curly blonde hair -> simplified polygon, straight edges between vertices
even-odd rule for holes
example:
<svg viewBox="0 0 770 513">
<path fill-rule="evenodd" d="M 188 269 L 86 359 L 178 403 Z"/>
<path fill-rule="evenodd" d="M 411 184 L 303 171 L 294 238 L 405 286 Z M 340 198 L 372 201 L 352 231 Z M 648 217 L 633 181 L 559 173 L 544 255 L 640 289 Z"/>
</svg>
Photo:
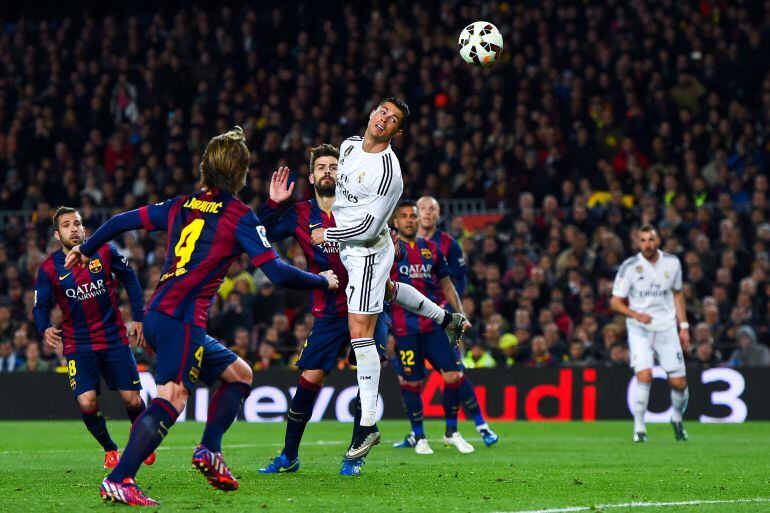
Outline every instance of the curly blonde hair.
<svg viewBox="0 0 770 513">
<path fill-rule="evenodd" d="M 250 157 L 250 153 L 246 145 L 246 138 L 241 126 L 235 126 L 234 129 L 211 139 L 204 151 L 200 167 L 201 185 L 209 189 L 217 188 L 234 195 L 244 187 Z"/>
</svg>

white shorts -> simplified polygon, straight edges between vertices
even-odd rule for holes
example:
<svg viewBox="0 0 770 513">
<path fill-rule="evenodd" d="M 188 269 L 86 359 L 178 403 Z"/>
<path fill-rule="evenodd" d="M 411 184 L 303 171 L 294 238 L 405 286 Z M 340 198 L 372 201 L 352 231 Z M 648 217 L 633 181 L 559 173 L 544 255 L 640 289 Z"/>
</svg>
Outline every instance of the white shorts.
<svg viewBox="0 0 770 513">
<path fill-rule="evenodd" d="M 343 242 L 340 246 L 340 258 L 348 273 L 348 285 L 346 289 L 348 312 L 359 314 L 377 314 L 382 313 L 387 282 L 393 265 L 395 252 L 393 244 L 388 234 L 387 240 L 373 248 L 367 248 L 360 246 L 347 247 Z"/>
<path fill-rule="evenodd" d="M 631 355 L 631 367 L 637 372 L 646 369 L 651 369 L 654 365 L 654 356 L 657 356 L 658 363 L 665 370 L 669 377 L 681 377 L 686 375 L 683 355 L 678 333 L 675 326 L 667 330 L 656 332 L 628 323 L 627 325 L 629 346 Z"/>
</svg>

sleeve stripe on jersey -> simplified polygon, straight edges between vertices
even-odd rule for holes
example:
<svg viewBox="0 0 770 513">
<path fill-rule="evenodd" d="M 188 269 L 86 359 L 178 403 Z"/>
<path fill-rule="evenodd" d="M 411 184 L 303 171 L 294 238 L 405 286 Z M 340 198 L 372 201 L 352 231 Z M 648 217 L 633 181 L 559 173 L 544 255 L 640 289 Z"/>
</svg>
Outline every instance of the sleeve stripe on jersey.
<svg viewBox="0 0 770 513">
<path fill-rule="evenodd" d="M 334 228 L 331 228 L 326 231 L 327 240 L 333 240 L 336 238 L 346 238 L 353 237 L 365 233 L 370 228 L 374 221 L 374 217 L 367 213 L 363 222 L 356 226 L 342 230 Z"/>
<path fill-rule="evenodd" d="M 390 154 L 386 154 L 382 156 L 383 164 L 383 175 L 378 189 L 377 194 L 383 196 L 386 194 L 391 183 L 393 175 L 392 158 Z"/>
<path fill-rule="evenodd" d="M 623 264 L 621 266 L 618 272 L 618 275 L 622 278 L 623 278 L 626 271 L 630 265 L 637 261 L 638 261 L 638 257 L 632 257 Z"/>
</svg>

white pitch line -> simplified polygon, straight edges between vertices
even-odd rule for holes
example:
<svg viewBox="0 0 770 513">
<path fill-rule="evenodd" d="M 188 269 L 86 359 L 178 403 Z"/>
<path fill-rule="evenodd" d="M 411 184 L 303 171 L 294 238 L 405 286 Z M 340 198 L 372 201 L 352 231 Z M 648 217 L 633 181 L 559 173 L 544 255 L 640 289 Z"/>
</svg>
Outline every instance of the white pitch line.
<svg viewBox="0 0 770 513">
<path fill-rule="evenodd" d="M 679 506 L 693 506 L 702 505 L 725 504 L 758 503 L 770 503 L 770 498 L 748 498 L 746 499 L 720 500 L 698 500 L 671 502 L 636 502 L 613 504 L 599 504 L 592 506 L 578 506 L 558 508 L 504 512 L 493 512 L 496 513 L 569 513 L 587 511 L 610 509 L 627 508 L 649 508 Z"/>
</svg>

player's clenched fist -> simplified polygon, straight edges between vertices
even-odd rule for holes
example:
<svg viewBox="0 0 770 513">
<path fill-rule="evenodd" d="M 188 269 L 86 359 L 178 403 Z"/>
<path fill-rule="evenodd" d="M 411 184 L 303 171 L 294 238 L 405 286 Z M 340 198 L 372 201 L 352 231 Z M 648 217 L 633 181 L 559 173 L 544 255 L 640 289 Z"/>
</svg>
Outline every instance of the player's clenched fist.
<svg viewBox="0 0 770 513">
<path fill-rule="evenodd" d="M 325 240 L 325 228 L 315 228 L 311 233 L 311 242 L 316 245 L 324 244 Z"/>
<path fill-rule="evenodd" d="M 62 330 L 54 327 L 48 327 L 44 332 L 43 337 L 46 344 L 55 349 L 62 341 L 60 334 L 61 334 Z"/>
<path fill-rule="evenodd" d="M 338 278 L 334 272 L 330 270 L 319 272 L 319 275 L 324 277 L 328 281 L 328 290 L 335 290 L 339 287 L 339 282 Z"/>
<path fill-rule="evenodd" d="M 79 245 L 73 247 L 67 255 L 64 264 L 66 269 L 69 269 L 76 265 L 84 265 L 89 262 L 89 258 L 82 254 L 80 250 L 81 246 Z"/>
</svg>

